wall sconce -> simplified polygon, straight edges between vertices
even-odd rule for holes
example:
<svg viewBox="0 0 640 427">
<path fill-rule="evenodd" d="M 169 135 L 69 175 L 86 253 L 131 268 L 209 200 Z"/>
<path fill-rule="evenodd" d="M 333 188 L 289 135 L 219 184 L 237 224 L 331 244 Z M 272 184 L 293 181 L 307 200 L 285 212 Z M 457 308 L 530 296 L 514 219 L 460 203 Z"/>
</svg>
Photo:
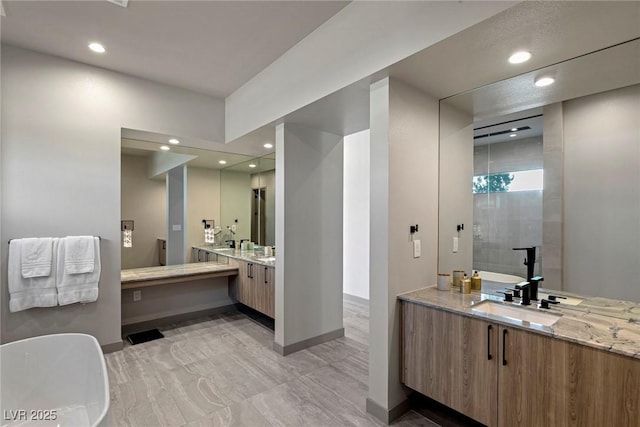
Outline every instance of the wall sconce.
<svg viewBox="0 0 640 427">
<path fill-rule="evenodd" d="M 215 238 L 214 229 L 215 221 L 213 220 L 209 220 L 203 219 L 202 222 L 204 226 L 204 238 L 205 244 L 214 244 L 215 242 Z"/>
<path fill-rule="evenodd" d="M 128 248 L 132 248 L 132 233 L 134 229 L 134 220 L 122 220 L 121 223 L 122 239 L 123 243 L 123 247 Z"/>
</svg>

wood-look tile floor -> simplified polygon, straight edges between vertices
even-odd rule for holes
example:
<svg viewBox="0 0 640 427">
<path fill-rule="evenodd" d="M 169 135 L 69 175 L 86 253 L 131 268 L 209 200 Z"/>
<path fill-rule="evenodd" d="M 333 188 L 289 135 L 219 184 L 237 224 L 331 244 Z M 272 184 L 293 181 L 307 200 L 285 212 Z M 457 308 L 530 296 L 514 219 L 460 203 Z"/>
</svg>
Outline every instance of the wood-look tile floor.
<svg viewBox="0 0 640 427">
<path fill-rule="evenodd" d="M 214 316 L 163 330 L 166 338 L 134 346 L 126 346 L 122 351 L 105 355 L 109 375 L 111 404 L 107 422 L 111 426 L 348 426 L 379 426 L 383 424 L 365 412 L 368 376 L 368 306 L 344 300 L 345 337 L 335 340 L 283 357 L 272 351 L 273 331 L 238 312 Z M 438 426 L 416 412 L 410 411 L 392 425 L 400 426 Z"/>
</svg>

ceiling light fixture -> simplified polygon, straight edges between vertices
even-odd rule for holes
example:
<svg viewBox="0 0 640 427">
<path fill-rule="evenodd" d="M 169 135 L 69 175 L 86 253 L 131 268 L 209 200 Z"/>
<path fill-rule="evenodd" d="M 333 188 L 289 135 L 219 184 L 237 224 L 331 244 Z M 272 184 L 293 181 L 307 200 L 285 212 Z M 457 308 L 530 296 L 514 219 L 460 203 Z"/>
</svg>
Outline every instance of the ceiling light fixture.
<svg viewBox="0 0 640 427">
<path fill-rule="evenodd" d="M 223 165 L 227 163 L 227 161 L 225 160 L 220 160 L 218 163 Z"/>
<path fill-rule="evenodd" d="M 530 52 L 524 51 L 518 51 L 511 55 L 508 60 L 510 64 L 518 64 L 523 63 L 529 60 L 532 56 Z"/>
<path fill-rule="evenodd" d="M 161 150 L 166 151 L 170 150 L 170 147 L 165 145 L 162 145 L 160 148 Z"/>
<path fill-rule="evenodd" d="M 547 76 L 539 78 L 534 82 L 535 86 L 540 87 L 542 87 L 550 85 L 554 83 L 555 79 L 551 77 Z"/>
<path fill-rule="evenodd" d="M 263 145 L 265 149 L 266 148 L 269 149 L 273 147 L 273 145 L 269 143 L 267 143 Z"/>
<path fill-rule="evenodd" d="M 511 131 L 513 132 L 515 132 L 519 129 L 517 128 L 512 128 Z"/>
<path fill-rule="evenodd" d="M 88 45 L 89 49 L 96 53 L 104 53 L 107 51 L 106 50 L 102 44 L 95 42 L 93 42 Z"/>
<path fill-rule="evenodd" d="M 175 145 L 180 143 L 180 141 L 174 138 L 168 140 L 169 143 Z"/>
<path fill-rule="evenodd" d="M 508 136 L 512 137 L 516 137 L 517 135 L 518 134 L 513 133 Z"/>
<path fill-rule="evenodd" d="M 248 165 L 250 169 L 251 168 L 255 168 L 256 166 L 256 164 L 252 164 L 254 163 Z"/>
</svg>

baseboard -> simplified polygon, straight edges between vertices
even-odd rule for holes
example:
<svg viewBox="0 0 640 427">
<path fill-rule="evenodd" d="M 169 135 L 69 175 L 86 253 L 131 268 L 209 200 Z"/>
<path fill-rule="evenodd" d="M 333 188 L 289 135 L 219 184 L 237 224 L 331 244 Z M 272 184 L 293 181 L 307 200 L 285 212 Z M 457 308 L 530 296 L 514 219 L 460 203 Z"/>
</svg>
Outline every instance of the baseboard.
<svg viewBox="0 0 640 427">
<path fill-rule="evenodd" d="M 369 305 L 369 300 L 364 298 L 349 294 L 343 292 L 343 296 L 345 300 L 360 304 L 367 305 Z"/>
<path fill-rule="evenodd" d="M 344 336 L 344 328 L 339 328 L 339 329 L 307 339 L 291 344 L 283 346 L 274 341 L 273 346 L 273 350 L 283 356 L 320 344 L 339 338 Z"/>
<path fill-rule="evenodd" d="M 131 324 L 122 325 L 122 334 L 124 335 L 156 328 L 161 328 L 170 325 L 197 319 L 212 315 L 224 313 L 237 310 L 236 304 L 226 305 L 192 312 L 169 316 Z"/>
<path fill-rule="evenodd" d="M 123 349 L 123 341 L 121 340 L 119 341 L 114 343 L 103 345 L 101 347 L 103 354 L 105 354 L 114 352 L 119 351 Z"/>
<path fill-rule="evenodd" d="M 366 412 L 370 414 L 384 423 L 388 425 L 392 422 L 397 419 L 410 410 L 410 402 L 408 398 L 403 401 L 392 409 L 388 410 L 384 408 L 369 398 L 366 398 Z"/>
</svg>

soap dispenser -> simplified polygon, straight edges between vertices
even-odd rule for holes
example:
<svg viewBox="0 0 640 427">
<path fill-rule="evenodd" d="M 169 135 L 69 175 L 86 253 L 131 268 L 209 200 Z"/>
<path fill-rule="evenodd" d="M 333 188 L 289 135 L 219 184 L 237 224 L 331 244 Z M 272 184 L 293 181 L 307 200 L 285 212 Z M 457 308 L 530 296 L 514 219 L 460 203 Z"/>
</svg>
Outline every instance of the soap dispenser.
<svg viewBox="0 0 640 427">
<path fill-rule="evenodd" d="M 471 278 L 471 289 L 474 290 L 480 291 L 481 289 L 481 284 L 482 280 L 478 273 L 478 271 L 474 271 L 474 273 Z"/>
</svg>

